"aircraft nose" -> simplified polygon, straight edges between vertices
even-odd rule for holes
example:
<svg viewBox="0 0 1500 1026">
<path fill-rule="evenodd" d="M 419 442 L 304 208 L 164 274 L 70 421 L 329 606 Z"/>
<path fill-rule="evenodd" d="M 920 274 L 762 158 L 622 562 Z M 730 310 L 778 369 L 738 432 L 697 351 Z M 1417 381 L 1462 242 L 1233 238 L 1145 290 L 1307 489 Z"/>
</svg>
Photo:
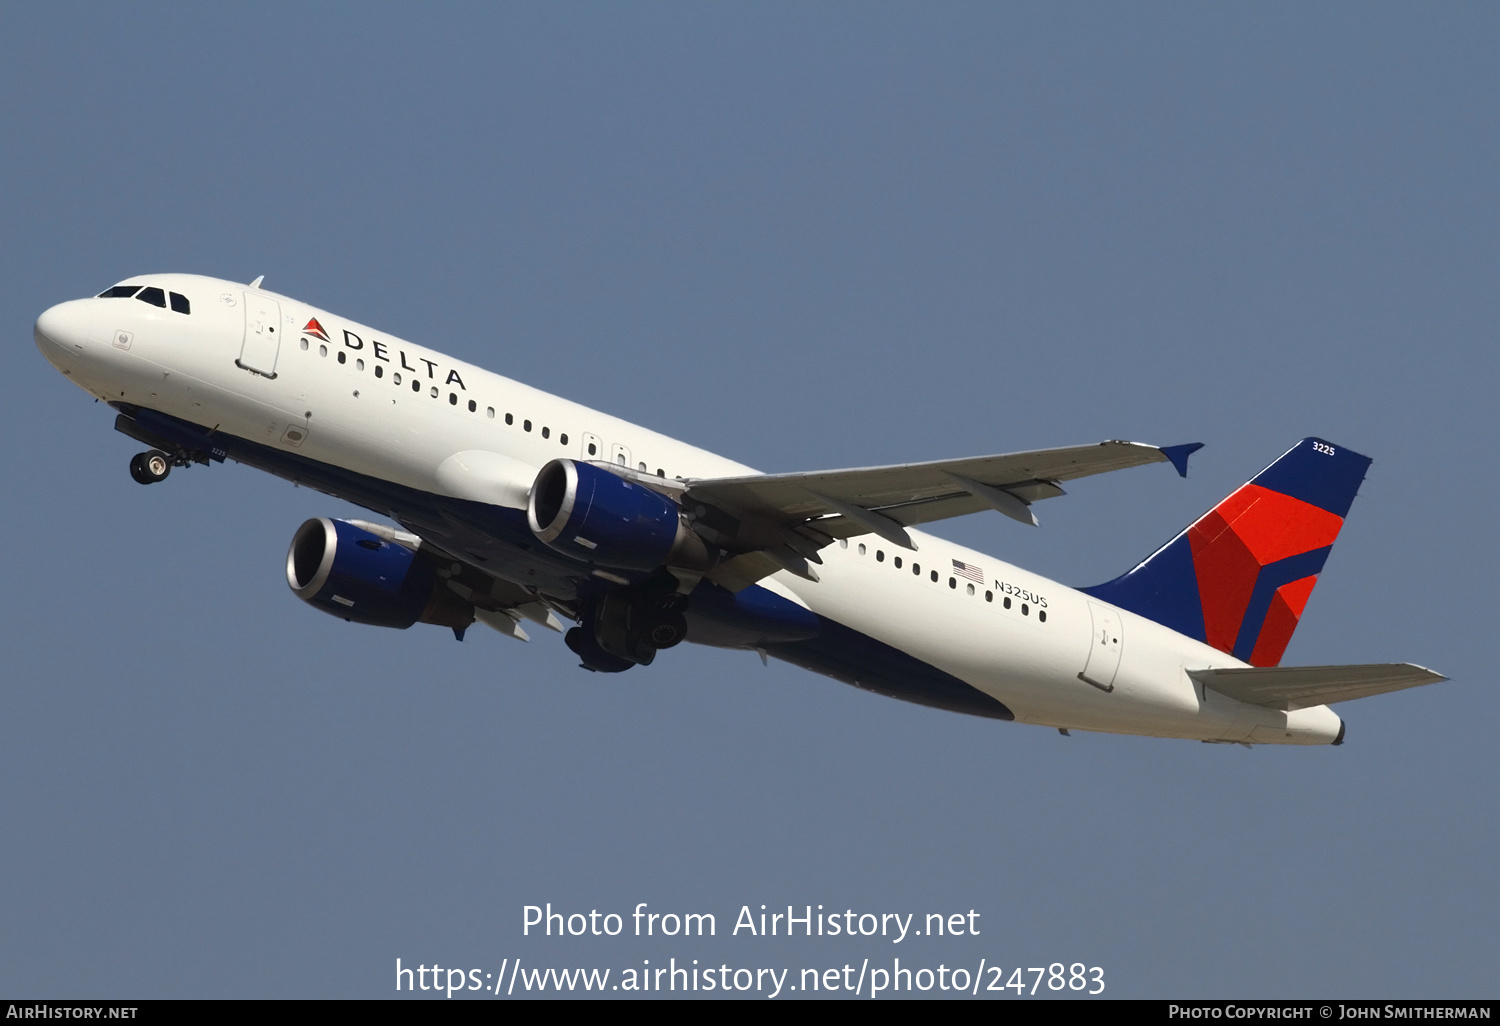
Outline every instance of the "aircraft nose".
<svg viewBox="0 0 1500 1026">
<path fill-rule="evenodd" d="M 88 340 L 92 319 L 91 303 L 86 300 L 75 300 L 56 305 L 43 312 L 38 318 L 34 327 L 34 339 L 40 350 L 51 359 L 49 347 L 75 353 L 83 350 Z"/>
</svg>

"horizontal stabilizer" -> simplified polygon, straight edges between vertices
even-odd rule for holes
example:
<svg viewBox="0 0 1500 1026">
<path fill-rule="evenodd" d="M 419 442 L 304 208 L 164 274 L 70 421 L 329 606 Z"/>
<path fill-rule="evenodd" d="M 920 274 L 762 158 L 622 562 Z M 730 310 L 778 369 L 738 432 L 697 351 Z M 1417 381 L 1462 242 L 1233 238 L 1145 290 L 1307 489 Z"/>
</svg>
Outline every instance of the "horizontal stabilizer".
<svg viewBox="0 0 1500 1026">
<path fill-rule="evenodd" d="M 1447 678 L 1423 667 L 1408 663 L 1304 667 L 1256 667 L 1189 670 L 1188 675 L 1199 683 L 1233 699 L 1288 711 L 1328 704 L 1439 682 Z"/>
</svg>

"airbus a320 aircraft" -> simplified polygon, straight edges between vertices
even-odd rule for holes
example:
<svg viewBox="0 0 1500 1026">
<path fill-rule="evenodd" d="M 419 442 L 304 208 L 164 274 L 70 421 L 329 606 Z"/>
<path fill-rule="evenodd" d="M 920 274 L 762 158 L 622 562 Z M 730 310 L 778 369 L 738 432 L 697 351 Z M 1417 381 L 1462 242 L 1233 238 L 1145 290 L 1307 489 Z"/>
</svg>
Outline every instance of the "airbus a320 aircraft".
<svg viewBox="0 0 1500 1026">
<path fill-rule="evenodd" d="M 770 655 L 871 691 L 937 708 L 1052 727 L 1250 744 L 1341 744 L 1345 726 L 1328 704 L 1445 679 L 1416 665 L 1278 666 L 1370 462 L 1364 455 L 1308 437 L 1125 575 L 1095 587 L 1073 589 L 912 528 L 919 524 L 990 509 L 1033 525 L 1032 504 L 1063 494 L 1062 481 L 1162 461 L 1183 474 L 1194 445 L 1160 447 L 1123 441 L 926 463 L 793 474 L 766 474 L 259 287 L 194 275 L 153 274 L 47 309 L 35 323 L 35 343 L 59 372 L 116 410 L 115 428 L 149 446 L 129 466 L 142 485 L 163 481 L 174 468 L 235 460 L 363 506 L 400 525 L 313 518 L 294 532 L 286 577 L 297 597 L 346 621 L 400 629 L 421 622 L 449 627 L 460 640 L 474 621 L 524 641 L 523 622 L 559 630 L 586 670 L 611 673 L 646 665 L 682 640 Z"/>
</svg>

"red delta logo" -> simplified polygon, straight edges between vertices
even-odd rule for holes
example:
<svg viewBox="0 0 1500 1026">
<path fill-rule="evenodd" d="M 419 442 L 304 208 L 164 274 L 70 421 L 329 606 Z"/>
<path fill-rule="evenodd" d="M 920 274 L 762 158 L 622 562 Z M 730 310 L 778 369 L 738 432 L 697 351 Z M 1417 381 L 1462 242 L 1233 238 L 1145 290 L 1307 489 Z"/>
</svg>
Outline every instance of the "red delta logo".
<svg viewBox="0 0 1500 1026">
<path fill-rule="evenodd" d="M 316 337 L 325 342 L 331 341 L 329 337 L 319 322 L 316 318 L 312 318 L 307 323 L 302 330 L 303 333 Z"/>
<path fill-rule="evenodd" d="M 1191 527 L 1188 534 L 1201 600 L 1207 643 L 1255 666 L 1277 666 L 1296 627 L 1329 550 L 1341 529 L 1343 518 L 1294 497 L 1251 483 L 1241 488 Z"/>
</svg>

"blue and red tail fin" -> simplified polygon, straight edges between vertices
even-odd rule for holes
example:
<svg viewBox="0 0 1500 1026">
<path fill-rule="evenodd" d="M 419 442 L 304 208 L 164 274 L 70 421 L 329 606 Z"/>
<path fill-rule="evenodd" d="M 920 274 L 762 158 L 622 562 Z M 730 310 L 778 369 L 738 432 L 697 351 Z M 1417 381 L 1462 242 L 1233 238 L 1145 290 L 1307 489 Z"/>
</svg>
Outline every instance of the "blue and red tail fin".
<svg viewBox="0 0 1500 1026">
<path fill-rule="evenodd" d="M 1306 438 L 1131 571 L 1107 583 L 1083 589 L 1086 593 L 1155 621 L 1256 666 L 1278 665 L 1371 461 L 1368 457 L 1315 438 Z"/>
</svg>

